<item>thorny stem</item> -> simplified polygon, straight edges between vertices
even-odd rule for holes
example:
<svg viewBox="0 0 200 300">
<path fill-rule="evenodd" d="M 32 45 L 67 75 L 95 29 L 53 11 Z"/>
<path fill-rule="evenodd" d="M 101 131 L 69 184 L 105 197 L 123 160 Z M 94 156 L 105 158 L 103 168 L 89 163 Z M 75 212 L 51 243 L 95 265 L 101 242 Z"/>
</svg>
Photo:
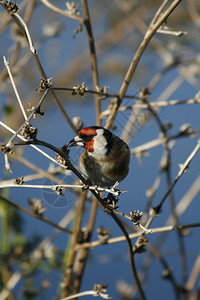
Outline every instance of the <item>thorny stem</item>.
<svg viewBox="0 0 200 300">
<path fill-rule="evenodd" d="M 191 228 L 198 228 L 200 227 L 200 223 L 192 223 L 194 224 L 180 225 L 176 226 L 172 225 L 170 225 L 162 227 L 155 228 L 151 228 L 151 231 L 148 231 L 148 233 L 143 233 L 146 235 L 154 234 L 159 233 L 164 233 L 176 230 L 181 230 Z M 102 245 L 102 241 L 100 240 L 95 240 L 97 241 L 87 242 L 83 243 L 76 246 L 76 250 L 78 250 L 84 248 L 92 248 L 97 247 Z M 113 244 L 125 241 L 125 236 L 123 235 L 124 236 L 113 237 L 115 238 L 110 238 L 107 240 L 106 240 L 105 244 Z M 133 239 L 137 238 L 141 236 L 141 232 L 137 232 L 129 234 L 129 238 L 132 239 Z"/>
<path fill-rule="evenodd" d="M 95 90 L 87 89 L 86 94 L 95 94 L 101 97 L 106 98 L 118 97 L 118 94 L 114 93 L 109 93 Z M 53 86 L 52 84 L 50 88 L 54 90 L 68 91 L 72 92 L 74 91 L 74 87 L 55 86 Z M 125 95 L 124 98 L 135 99 L 141 100 L 140 99 L 142 98 L 135 95 Z"/>
<path fill-rule="evenodd" d="M 165 101 L 167 100 L 161 101 L 151 102 L 151 107 L 162 107 L 178 105 L 191 104 L 193 104 L 200 103 L 200 94 L 198 93 L 197 93 L 194 98 L 189 99 L 185 100 L 173 100 Z M 86 93 L 87 94 L 96 94 L 104 98 L 117 98 L 118 94 L 113 93 L 101 92 L 93 90 L 88 89 Z M 119 107 L 119 111 L 132 110 L 136 108 L 139 108 L 144 109 L 148 108 L 148 105 L 144 103 L 136 103 L 136 104 L 125 106 L 121 106 Z M 69 91 L 73 93 L 74 89 L 73 87 L 69 87 L 55 86 L 51 85 L 50 89 L 54 90 L 63 91 Z M 144 100 L 140 97 L 135 95 L 124 95 L 124 97 L 123 98 L 140 100 Z M 107 110 L 101 112 L 100 118 L 102 119 L 106 117 L 110 114 L 110 109 L 105 109 Z"/>
<path fill-rule="evenodd" d="M 49 189 L 54 190 L 58 188 L 63 189 L 64 192 L 67 189 L 71 189 L 69 190 L 76 189 L 83 190 L 85 187 L 85 185 L 77 185 L 65 184 L 64 182 L 57 184 L 51 185 L 47 185 L 37 184 L 39 185 L 33 184 L 35 185 L 31 184 L 16 185 L 12 180 L 8 181 L 7 180 L 5 181 L 1 181 L 0 184 L 0 190 L 1 188 L 12 187 L 28 188 L 39 189 Z M 101 192 L 106 192 L 112 194 L 116 196 L 120 196 L 118 195 L 124 191 L 113 191 L 112 189 L 102 188 L 104 187 L 88 186 L 90 187 L 86 187 L 90 190 Z M 46 171 L 40 170 L 43 172 L 43 176 L 47 176 L 45 172 Z M 121 214 L 117 211 L 113 211 L 115 212 L 119 214 Z M 129 219 L 131 219 L 130 216 Z M 0 145 L 1 147 L 1 142 Z"/>
</svg>

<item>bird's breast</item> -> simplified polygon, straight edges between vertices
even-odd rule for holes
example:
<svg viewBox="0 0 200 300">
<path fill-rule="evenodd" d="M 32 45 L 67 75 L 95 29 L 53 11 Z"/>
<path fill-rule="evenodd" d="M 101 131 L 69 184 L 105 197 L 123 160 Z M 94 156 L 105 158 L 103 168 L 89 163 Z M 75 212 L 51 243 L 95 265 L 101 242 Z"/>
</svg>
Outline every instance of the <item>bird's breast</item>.
<svg viewBox="0 0 200 300">
<path fill-rule="evenodd" d="M 116 152 L 114 156 L 112 152 L 107 156 L 102 157 L 96 157 L 88 155 L 87 151 L 85 151 L 81 154 L 79 162 L 80 170 L 85 177 L 91 180 L 93 184 L 97 184 L 103 186 L 110 186 L 114 185 L 116 181 L 121 181 L 127 176 L 129 169 L 130 156 L 130 152 L 127 148 L 122 152 L 120 154 Z"/>
</svg>

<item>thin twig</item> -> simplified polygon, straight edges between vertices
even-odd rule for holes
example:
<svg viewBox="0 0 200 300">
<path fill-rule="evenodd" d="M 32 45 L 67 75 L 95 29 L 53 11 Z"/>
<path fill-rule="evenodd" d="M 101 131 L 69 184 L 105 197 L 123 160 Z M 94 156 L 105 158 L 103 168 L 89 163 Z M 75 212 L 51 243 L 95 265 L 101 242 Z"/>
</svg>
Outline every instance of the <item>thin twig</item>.
<svg viewBox="0 0 200 300">
<path fill-rule="evenodd" d="M 81 24 L 83 23 L 83 19 L 80 17 L 74 14 L 72 14 L 66 10 L 60 9 L 51 3 L 47 0 L 40 0 L 42 3 L 55 12 L 65 16 L 69 18 L 73 19 L 81 23 Z"/>
<path fill-rule="evenodd" d="M 87 31 L 89 44 L 91 61 L 92 68 L 92 72 L 93 84 L 95 91 L 99 85 L 98 74 L 97 60 L 96 53 L 95 44 L 92 29 L 89 11 L 88 7 L 87 0 L 82 0 L 82 4 L 84 17 L 84 23 Z M 100 101 L 101 101 L 97 94 L 95 94 L 95 98 L 96 116 L 96 121 L 97 125 L 101 126 L 101 121 L 100 117 L 101 109 Z"/>
<path fill-rule="evenodd" d="M 197 195 L 200 189 L 200 176 L 198 176 L 194 183 L 192 185 L 182 198 L 177 205 L 175 209 L 176 211 L 176 215 L 177 215 L 179 219 L 188 208 Z M 157 249 L 160 249 L 164 242 L 168 236 L 169 231 L 164 231 L 158 238 L 156 242 L 154 243 Z M 142 275 L 146 275 L 149 269 L 153 259 L 152 255 L 148 254 L 145 260 L 146 261 L 144 264 L 142 273 L 144 274 Z M 179 225 L 177 229 L 183 230 L 184 229 L 189 228 L 198 227 L 198 222 L 193 224 Z M 171 226 L 171 225 L 173 221 L 173 215 L 168 218 L 168 220 L 164 223 L 167 225 Z M 165 229 L 168 226 L 164 226 Z M 174 227 L 176 230 L 175 226 Z"/>
<path fill-rule="evenodd" d="M 36 172 L 36 174 L 32 174 L 24 176 L 24 180 L 25 182 L 33 180 L 42 178 L 46 178 L 50 180 L 55 183 L 60 184 L 58 185 L 65 184 L 65 182 L 54 175 L 58 174 L 69 175 L 71 174 L 71 171 L 67 170 L 64 170 L 63 167 L 61 167 L 51 166 L 47 171 L 43 169 L 42 169 L 23 157 L 14 153 L 13 152 L 12 157 L 20 162 L 29 168 Z M 14 181 L 12 180 L 4 180 L 6 181 L 1 181 L 1 183 L 11 183 Z"/>
<path fill-rule="evenodd" d="M 148 235 L 152 234 L 170 232 L 176 230 L 180 230 L 192 228 L 198 228 L 200 227 L 200 223 L 190 223 L 192 224 L 180 225 L 176 226 L 172 225 L 169 225 L 155 228 L 151 228 L 151 230 L 146 232 L 146 234 L 143 230 L 144 235 Z M 93 248 L 99 246 L 101 246 L 107 244 L 113 244 L 123 242 L 125 241 L 125 235 L 121 236 L 110 238 L 106 240 L 103 242 L 100 240 L 98 240 L 90 242 L 86 242 L 81 244 L 77 244 L 76 246 L 76 250 L 78 250 L 84 248 Z M 131 240 L 137 238 L 141 236 L 141 231 L 140 231 L 133 233 L 129 234 L 129 237 Z"/>
<path fill-rule="evenodd" d="M 36 53 L 36 49 L 34 48 L 30 33 L 29 32 L 28 28 L 26 24 L 22 18 L 18 13 L 15 13 L 15 15 L 19 20 L 23 26 L 26 33 L 29 45 L 30 51 L 34 54 Z"/>
<path fill-rule="evenodd" d="M 193 104 L 200 103 L 200 93 L 198 92 L 195 96 L 194 98 L 183 100 L 170 100 L 166 101 L 166 100 L 155 101 L 151 101 L 151 106 L 154 107 L 162 107 L 178 105 Z M 132 110 L 138 108 L 144 109 L 148 108 L 148 105 L 140 101 L 137 103 L 132 105 L 122 106 L 119 107 L 119 111 Z M 104 98 L 117 98 L 119 94 L 101 92 L 89 89 L 88 89 L 86 93 L 87 94 L 96 94 Z M 73 92 L 75 88 L 71 87 L 60 87 L 51 85 L 50 89 L 55 90 L 62 91 L 66 91 Z M 110 109 L 105 109 L 107 110 L 102 111 L 100 116 L 101 118 L 102 119 L 106 117 L 111 113 Z M 124 98 L 129 99 L 131 99 L 142 100 L 142 97 L 134 95 L 125 95 Z"/>
<path fill-rule="evenodd" d="M 29 115 L 27 118 L 15 133 L 9 140 L 6 145 L 8 147 L 10 147 L 12 143 L 12 142 L 16 136 L 20 133 L 21 129 L 24 127 L 25 123 L 29 122 L 38 110 L 43 102 L 49 90 L 48 88 L 43 94 L 38 104 Z"/>
<path fill-rule="evenodd" d="M 128 234 L 123 224 L 112 211 L 110 214 L 118 225 L 123 233 L 125 237 L 126 241 L 128 245 L 129 255 L 129 261 L 131 266 L 131 270 L 135 280 L 138 291 L 142 300 L 144 300 L 146 299 L 141 283 L 136 269 L 135 260 L 135 256 L 133 252 L 132 244 Z"/>
<path fill-rule="evenodd" d="M 164 0 L 163 2 L 157 11 L 150 25 L 151 26 L 152 26 L 156 23 L 158 19 L 161 15 L 163 10 L 169 1 L 170 0 Z"/>
<path fill-rule="evenodd" d="M 0 181 L 0 188 L 18 187 L 25 188 L 45 189 L 48 189 L 55 190 L 59 188 L 64 191 L 64 190 L 69 189 L 78 189 L 82 190 L 86 187 L 83 185 L 78 185 L 66 184 L 48 185 L 37 185 L 29 184 L 17 185 L 13 183 L 7 182 L 5 184 L 3 180 L 1 183 Z M 109 189 L 97 186 L 88 186 L 87 188 L 90 190 L 100 192 L 107 192 L 112 194 L 116 196 L 120 196 L 118 195 L 122 193 L 127 191 L 124 191 Z"/>
<path fill-rule="evenodd" d="M 33 148 L 39 152 L 47 158 L 56 164 L 60 165 L 57 161 L 45 152 L 43 151 L 35 145 L 29 145 Z M 16 132 L 8 126 L 1 121 L 0 120 L 0 125 L 12 133 L 15 134 Z M 27 141 L 24 137 L 19 134 L 15 135 L 22 140 L 22 141 L 27 142 Z"/>
<path fill-rule="evenodd" d="M 194 286 L 196 283 L 197 282 L 200 271 L 200 255 L 198 255 L 195 261 L 189 278 L 188 279 L 187 283 L 186 283 L 185 287 L 187 291 L 192 291 L 194 288 Z"/>
<path fill-rule="evenodd" d="M 26 122 L 28 118 L 27 119 L 27 115 L 24 108 L 21 100 L 17 89 L 15 84 L 14 79 L 11 72 L 9 65 L 9 61 L 7 60 L 6 60 L 5 56 L 3 56 L 4 64 L 8 72 L 11 82 L 12 85 L 17 99 L 23 115 Z"/>
<path fill-rule="evenodd" d="M 167 138 L 168 137 L 163 137 L 163 136 L 159 138 L 155 139 L 152 140 L 144 144 L 131 149 L 131 155 L 136 155 L 144 153 L 148 150 L 155 147 L 162 145 L 167 142 L 176 140 L 177 139 L 187 137 L 194 137 L 198 134 L 200 133 L 200 129 L 195 129 L 197 130 L 192 130 L 187 133 L 183 134 L 182 135 L 181 131 L 176 134 L 172 136 Z"/>
<path fill-rule="evenodd" d="M 8 158 L 8 154 L 6 153 L 4 153 L 5 167 L 5 168 L 8 172 L 12 173 L 12 172 Z"/>
<path fill-rule="evenodd" d="M 187 35 L 187 32 L 180 31 L 176 31 L 164 29 L 158 29 L 157 32 L 158 33 L 169 35 L 170 35 L 174 36 L 179 37 L 183 35 Z"/>
<path fill-rule="evenodd" d="M 180 178 L 186 171 L 190 163 L 199 150 L 200 148 L 200 140 L 198 140 L 196 147 L 194 149 L 186 160 L 183 165 L 181 165 L 180 169 L 175 179 L 170 187 L 166 193 L 163 197 L 159 204 L 156 208 L 159 210 L 160 210 L 164 202 Z"/>
<path fill-rule="evenodd" d="M 92 290 L 87 290 L 89 291 L 86 291 L 78 293 L 71 295 L 72 296 L 65 297 L 59 300 L 68 300 L 77 299 L 77 297 L 80 297 L 88 295 L 94 296 L 98 296 L 104 299 L 112 299 L 112 297 L 108 297 L 110 296 L 108 294 L 100 293 L 96 291 Z"/>
<path fill-rule="evenodd" d="M 7 199 L 4 197 L 0 195 L 0 202 L 1 200 L 18 209 L 30 215 L 35 218 L 40 220 L 58 229 L 67 233 L 72 234 L 72 231 L 62 227 L 53 222 L 44 216 L 42 215 L 40 215 L 25 208 L 16 203 L 12 202 L 11 200 Z"/>
<path fill-rule="evenodd" d="M 148 248 L 155 257 L 159 260 L 162 265 L 164 269 L 163 270 L 163 278 L 166 278 L 171 281 L 172 285 L 174 289 L 174 294 L 175 292 L 176 298 L 177 300 L 180 299 L 180 295 L 181 289 L 179 285 L 178 285 L 170 267 L 169 267 L 167 262 L 158 250 L 158 249 L 151 244 L 149 243 L 147 243 L 147 246 Z"/>
</svg>

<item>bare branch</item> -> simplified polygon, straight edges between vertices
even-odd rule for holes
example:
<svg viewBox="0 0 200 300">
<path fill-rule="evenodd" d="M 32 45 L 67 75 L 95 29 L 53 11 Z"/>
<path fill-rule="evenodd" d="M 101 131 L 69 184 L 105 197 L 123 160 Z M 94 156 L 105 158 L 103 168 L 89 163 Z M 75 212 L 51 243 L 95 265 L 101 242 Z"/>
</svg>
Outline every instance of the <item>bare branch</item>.
<svg viewBox="0 0 200 300">
<path fill-rule="evenodd" d="M 75 20 L 80 22 L 81 24 L 83 23 L 83 19 L 75 14 L 72 14 L 66 10 L 60 9 L 56 6 L 51 3 L 47 0 L 40 0 L 42 3 L 52 10 L 58 13 L 67 17 Z"/>
<path fill-rule="evenodd" d="M 16 208 L 36 218 L 56 228 L 67 233 L 73 234 L 72 233 L 72 231 L 62 227 L 53 222 L 44 216 L 42 215 L 40 215 L 34 212 L 30 211 L 27 209 L 23 207 L 18 204 L 15 203 L 8 199 L 7 199 L 0 195 L 0 201 L 3 201 Z"/>
<path fill-rule="evenodd" d="M 82 0 L 83 11 L 84 15 L 84 23 L 87 31 L 89 44 L 90 50 L 91 63 L 92 67 L 92 71 L 93 85 L 95 90 L 97 90 L 99 85 L 98 75 L 98 71 L 97 62 L 95 44 L 92 29 L 89 11 L 88 7 L 87 0 Z M 100 98 L 95 93 L 95 97 L 96 117 L 96 121 L 97 125 L 101 125 L 100 115 L 101 111 Z"/>
<path fill-rule="evenodd" d="M 156 32 L 160 26 L 168 17 L 173 11 L 176 7 L 181 1 L 182 0 L 175 0 L 165 12 L 160 17 L 155 24 L 151 24 L 148 29 L 141 44 L 140 45 L 131 63 L 127 72 L 123 83 L 121 87 L 119 92 L 119 96 L 116 102 L 108 119 L 105 127 L 108 129 L 110 128 L 121 104 L 123 98 L 126 92 L 133 75 L 141 57 L 145 49 Z"/>
<path fill-rule="evenodd" d="M 15 15 L 19 20 L 23 26 L 25 30 L 27 37 L 30 49 L 30 50 L 34 55 L 36 52 L 36 50 L 33 45 L 30 33 L 29 32 L 28 28 L 26 24 L 22 18 L 18 13 L 15 13 Z"/>
<path fill-rule="evenodd" d="M 20 107 L 25 120 L 26 121 L 28 120 L 27 117 L 26 113 L 21 100 L 15 84 L 11 71 L 9 66 L 9 62 L 10 61 L 6 60 L 5 56 L 3 56 L 4 64 L 5 65 L 9 75 L 14 91 Z"/>
</svg>

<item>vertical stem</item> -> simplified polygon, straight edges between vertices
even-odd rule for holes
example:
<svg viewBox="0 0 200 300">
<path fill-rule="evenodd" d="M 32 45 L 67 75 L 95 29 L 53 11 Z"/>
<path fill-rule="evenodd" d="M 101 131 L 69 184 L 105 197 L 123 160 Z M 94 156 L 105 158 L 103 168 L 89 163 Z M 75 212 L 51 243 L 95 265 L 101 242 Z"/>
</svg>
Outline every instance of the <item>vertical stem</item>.
<svg viewBox="0 0 200 300">
<path fill-rule="evenodd" d="M 76 253 L 75 247 L 77 243 L 80 232 L 81 225 L 82 219 L 85 203 L 87 192 L 84 192 L 80 194 L 79 200 L 77 204 L 75 221 L 70 249 L 69 257 L 67 263 L 67 268 L 65 272 L 64 271 L 63 285 L 62 283 L 63 289 L 61 295 L 62 298 L 67 297 L 72 292 L 74 292 L 73 287 L 74 283 L 73 285 L 74 270 L 73 270 Z"/>
<path fill-rule="evenodd" d="M 188 277 L 187 258 L 185 245 L 185 241 L 181 230 L 177 230 L 176 232 L 179 245 L 179 249 L 181 261 L 182 273 L 182 283 L 184 287 L 186 281 Z M 172 191 L 169 196 L 170 203 L 172 215 L 174 220 L 174 225 L 177 226 L 179 225 L 179 221 L 175 205 L 175 199 L 174 201 L 173 191 Z M 166 172 L 168 188 L 170 187 L 172 183 L 170 171 L 170 152 L 168 148 L 168 157 L 169 164 L 167 168 L 166 167 Z"/>
<path fill-rule="evenodd" d="M 88 255 L 90 250 L 89 248 L 85 248 L 80 250 L 79 251 L 78 267 L 76 273 L 76 277 L 74 280 L 74 293 L 78 293 L 80 288 L 82 277 L 83 279 L 83 272 L 84 272 L 87 261 Z M 93 230 L 96 217 L 97 205 L 98 203 L 96 197 L 93 197 L 91 210 L 90 217 L 88 222 L 87 231 L 87 237 L 86 241 L 89 242 L 90 242 L 92 233 Z"/>
<path fill-rule="evenodd" d="M 124 235 L 126 239 L 127 244 L 129 253 L 129 260 L 132 273 L 136 283 L 137 289 L 140 295 L 140 299 L 143 300 L 147 299 L 146 298 L 139 278 L 138 275 L 136 268 L 135 261 L 135 253 L 133 250 L 132 243 L 126 230 L 122 222 L 117 217 L 112 211 L 110 214 L 113 219 L 117 224 L 120 228 Z"/>
<path fill-rule="evenodd" d="M 99 85 L 98 73 L 97 60 L 95 46 L 95 44 L 92 29 L 89 12 L 88 7 L 87 0 L 82 0 L 82 4 L 84 17 L 84 22 L 87 32 L 89 44 L 91 61 L 92 72 L 93 84 L 94 90 L 97 90 L 97 88 Z M 97 125 L 101 125 L 101 121 L 100 117 L 101 109 L 100 100 L 99 96 L 95 94 L 94 96 L 95 100 L 96 116 L 96 121 Z"/>
</svg>

